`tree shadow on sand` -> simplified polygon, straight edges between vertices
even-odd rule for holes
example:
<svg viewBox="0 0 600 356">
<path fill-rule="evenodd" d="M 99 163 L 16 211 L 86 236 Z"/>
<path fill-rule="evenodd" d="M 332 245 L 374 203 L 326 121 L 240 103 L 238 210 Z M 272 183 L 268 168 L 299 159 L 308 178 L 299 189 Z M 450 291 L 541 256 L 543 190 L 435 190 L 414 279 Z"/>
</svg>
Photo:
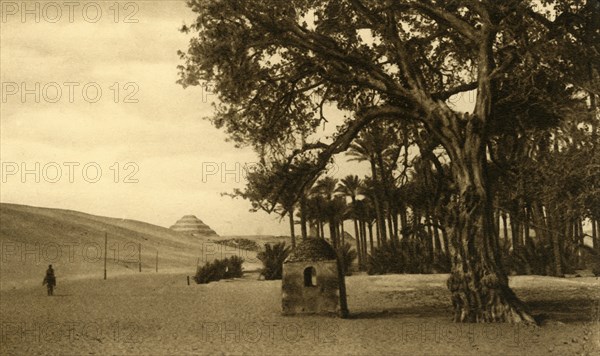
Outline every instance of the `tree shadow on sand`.
<svg viewBox="0 0 600 356">
<path fill-rule="evenodd" d="M 537 322 L 542 323 L 549 321 L 558 321 L 564 323 L 591 322 L 600 320 L 600 300 L 596 300 L 584 298 L 576 299 L 542 300 L 528 300 L 527 304 L 530 308 Z M 452 317 L 452 310 L 450 306 L 429 306 L 425 307 L 405 307 L 391 308 L 383 310 L 367 310 L 351 311 L 349 319 L 374 319 L 429 318 L 448 318 L 450 321 Z"/>
<path fill-rule="evenodd" d="M 410 307 L 401 307 L 399 308 L 392 308 L 384 310 L 373 311 L 371 310 L 351 311 L 349 319 L 383 319 L 406 318 L 408 317 L 413 318 L 417 318 L 421 317 L 425 318 L 436 317 L 444 317 L 446 316 L 451 317 L 451 309 L 447 308 L 433 307 L 422 308 Z"/>
<path fill-rule="evenodd" d="M 528 300 L 527 304 L 535 314 L 537 322 L 542 322 L 550 320 L 566 323 L 600 321 L 599 312 L 600 300 L 596 300 L 585 298 L 578 298 L 576 299 L 542 300 Z"/>
</svg>

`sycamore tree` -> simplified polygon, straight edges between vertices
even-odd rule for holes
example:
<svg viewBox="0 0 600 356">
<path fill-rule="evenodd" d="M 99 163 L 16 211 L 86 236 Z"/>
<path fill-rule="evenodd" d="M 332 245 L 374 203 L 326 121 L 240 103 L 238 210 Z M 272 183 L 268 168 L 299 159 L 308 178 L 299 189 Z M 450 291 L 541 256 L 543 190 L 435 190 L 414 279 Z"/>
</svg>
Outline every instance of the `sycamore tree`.
<svg viewBox="0 0 600 356">
<path fill-rule="evenodd" d="M 302 184 L 294 184 L 296 198 L 300 196 L 335 154 L 346 151 L 354 139 L 370 123 L 382 120 L 421 125 L 427 134 L 445 150 L 450 162 L 453 196 L 447 208 L 452 269 L 448 283 L 454 308 L 454 320 L 462 322 L 535 322 L 526 307 L 509 288 L 507 275 L 501 264 L 497 237 L 494 232 L 492 200 L 488 184 L 487 165 L 489 129 L 498 125 L 495 113 L 499 83 L 511 76 L 514 70 L 538 72 L 544 68 L 560 71 L 569 63 L 555 60 L 564 36 L 568 42 L 568 33 L 556 31 L 561 14 L 572 10 L 572 4 L 584 6 L 586 1 L 542 1 L 538 4 L 522 0 L 420 0 L 188 0 L 188 5 L 197 15 L 195 22 L 182 30 L 195 34 L 186 53 L 181 52 L 180 83 L 185 86 L 212 82 L 219 99 L 211 119 L 215 126 L 224 128 L 236 144 L 251 146 L 265 155 L 286 153 L 292 163 L 295 157 L 308 152 L 316 157 L 314 166 L 307 171 Z M 324 108 L 333 106 L 346 113 L 344 122 L 332 137 L 312 141 L 307 139 L 326 120 Z M 447 99 L 468 91 L 476 91 L 474 110 L 466 113 L 454 109 Z"/>
<path fill-rule="evenodd" d="M 312 167 L 310 160 L 306 158 L 302 160 L 297 159 L 293 161 L 282 161 L 274 159 L 269 162 L 264 161 L 260 164 L 245 167 L 245 176 L 247 183 L 244 190 L 239 189 L 235 189 L 233 193 L 226 193 L 222 194 L 235 198 L 240 197 L 249 201 L 252 207 L 250 211 L 254 212 L 263 211 L 270 213 L 277 212 L 282 218 L 286 216 L 288 217 L 290 231 L 291 243 L 292 248 L 296 246 L 294 214 L 296 204 L 298 199 L 295 194 L 295 187 L 303 182 L 306 176 L 304 172 Z"/>
</svg>

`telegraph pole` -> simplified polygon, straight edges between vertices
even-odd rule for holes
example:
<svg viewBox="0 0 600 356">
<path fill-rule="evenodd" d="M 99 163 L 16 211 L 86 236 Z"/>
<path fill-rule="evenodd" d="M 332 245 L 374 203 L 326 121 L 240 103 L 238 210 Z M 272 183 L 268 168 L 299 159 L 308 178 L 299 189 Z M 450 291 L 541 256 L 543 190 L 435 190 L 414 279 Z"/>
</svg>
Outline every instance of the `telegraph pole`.
<svg viewBox="0 0 600 356">
<path fill-rule="evenodd" d="M 104 258 L 104 280 L 108 279 L 107 278 L 107 234 L 105 231 L 105 241 Z"/>
<path fill-rule="evenodd" d="M 142 267 L 141 250 L 141 243 L 139 243 L 138 246 L 138 251 L 139 267 L 139 272 L 142 272 Z"/>
</svg>

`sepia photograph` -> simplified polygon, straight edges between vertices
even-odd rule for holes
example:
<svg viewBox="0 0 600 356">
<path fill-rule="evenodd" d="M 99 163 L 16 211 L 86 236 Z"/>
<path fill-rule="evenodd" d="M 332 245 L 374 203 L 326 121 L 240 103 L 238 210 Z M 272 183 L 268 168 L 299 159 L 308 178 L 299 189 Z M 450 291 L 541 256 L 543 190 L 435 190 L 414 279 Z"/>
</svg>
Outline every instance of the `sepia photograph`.
<svg viewBox="0 0 600 356">
<path fill-rule="evenodd" d="M 599 355 L 600 343 L 600 0 L 0 0 L 0 355 Z"/>
</svg>

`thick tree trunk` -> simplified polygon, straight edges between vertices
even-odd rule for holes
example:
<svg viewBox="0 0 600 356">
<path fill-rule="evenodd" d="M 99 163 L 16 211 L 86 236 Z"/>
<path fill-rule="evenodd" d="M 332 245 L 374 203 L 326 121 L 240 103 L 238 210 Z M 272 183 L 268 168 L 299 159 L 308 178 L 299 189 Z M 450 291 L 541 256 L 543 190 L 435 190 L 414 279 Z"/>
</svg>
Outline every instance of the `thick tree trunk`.
<svg viewBox="0 0 600 356">
<path fill-rule="evenodd" d="M 485 167 L 486 152 L 483 140 L 477 133 L 476 128 L 468 127 L 461 146 L 450 147 L 449 154 L 452 160 L 451 170 L 457 190 L 457 196 L 451 204 L 451 208 L 449 225 L 451 229 L 450 238 L 450 248 L 452 265 L 450 277 L 447 284 L 452 296 L 454 311 L 454 321 L 459 322 L 517 322 L 536 323 L 524 304 L 520 301 L 509 287 L 508 278 L 501 262 L 498 239 L 494 232 L 494 220 L 492 202 L 487 190 Z M 477 118 L 471 118 L 466 125 L 478 125 Z"/>
</svg>

